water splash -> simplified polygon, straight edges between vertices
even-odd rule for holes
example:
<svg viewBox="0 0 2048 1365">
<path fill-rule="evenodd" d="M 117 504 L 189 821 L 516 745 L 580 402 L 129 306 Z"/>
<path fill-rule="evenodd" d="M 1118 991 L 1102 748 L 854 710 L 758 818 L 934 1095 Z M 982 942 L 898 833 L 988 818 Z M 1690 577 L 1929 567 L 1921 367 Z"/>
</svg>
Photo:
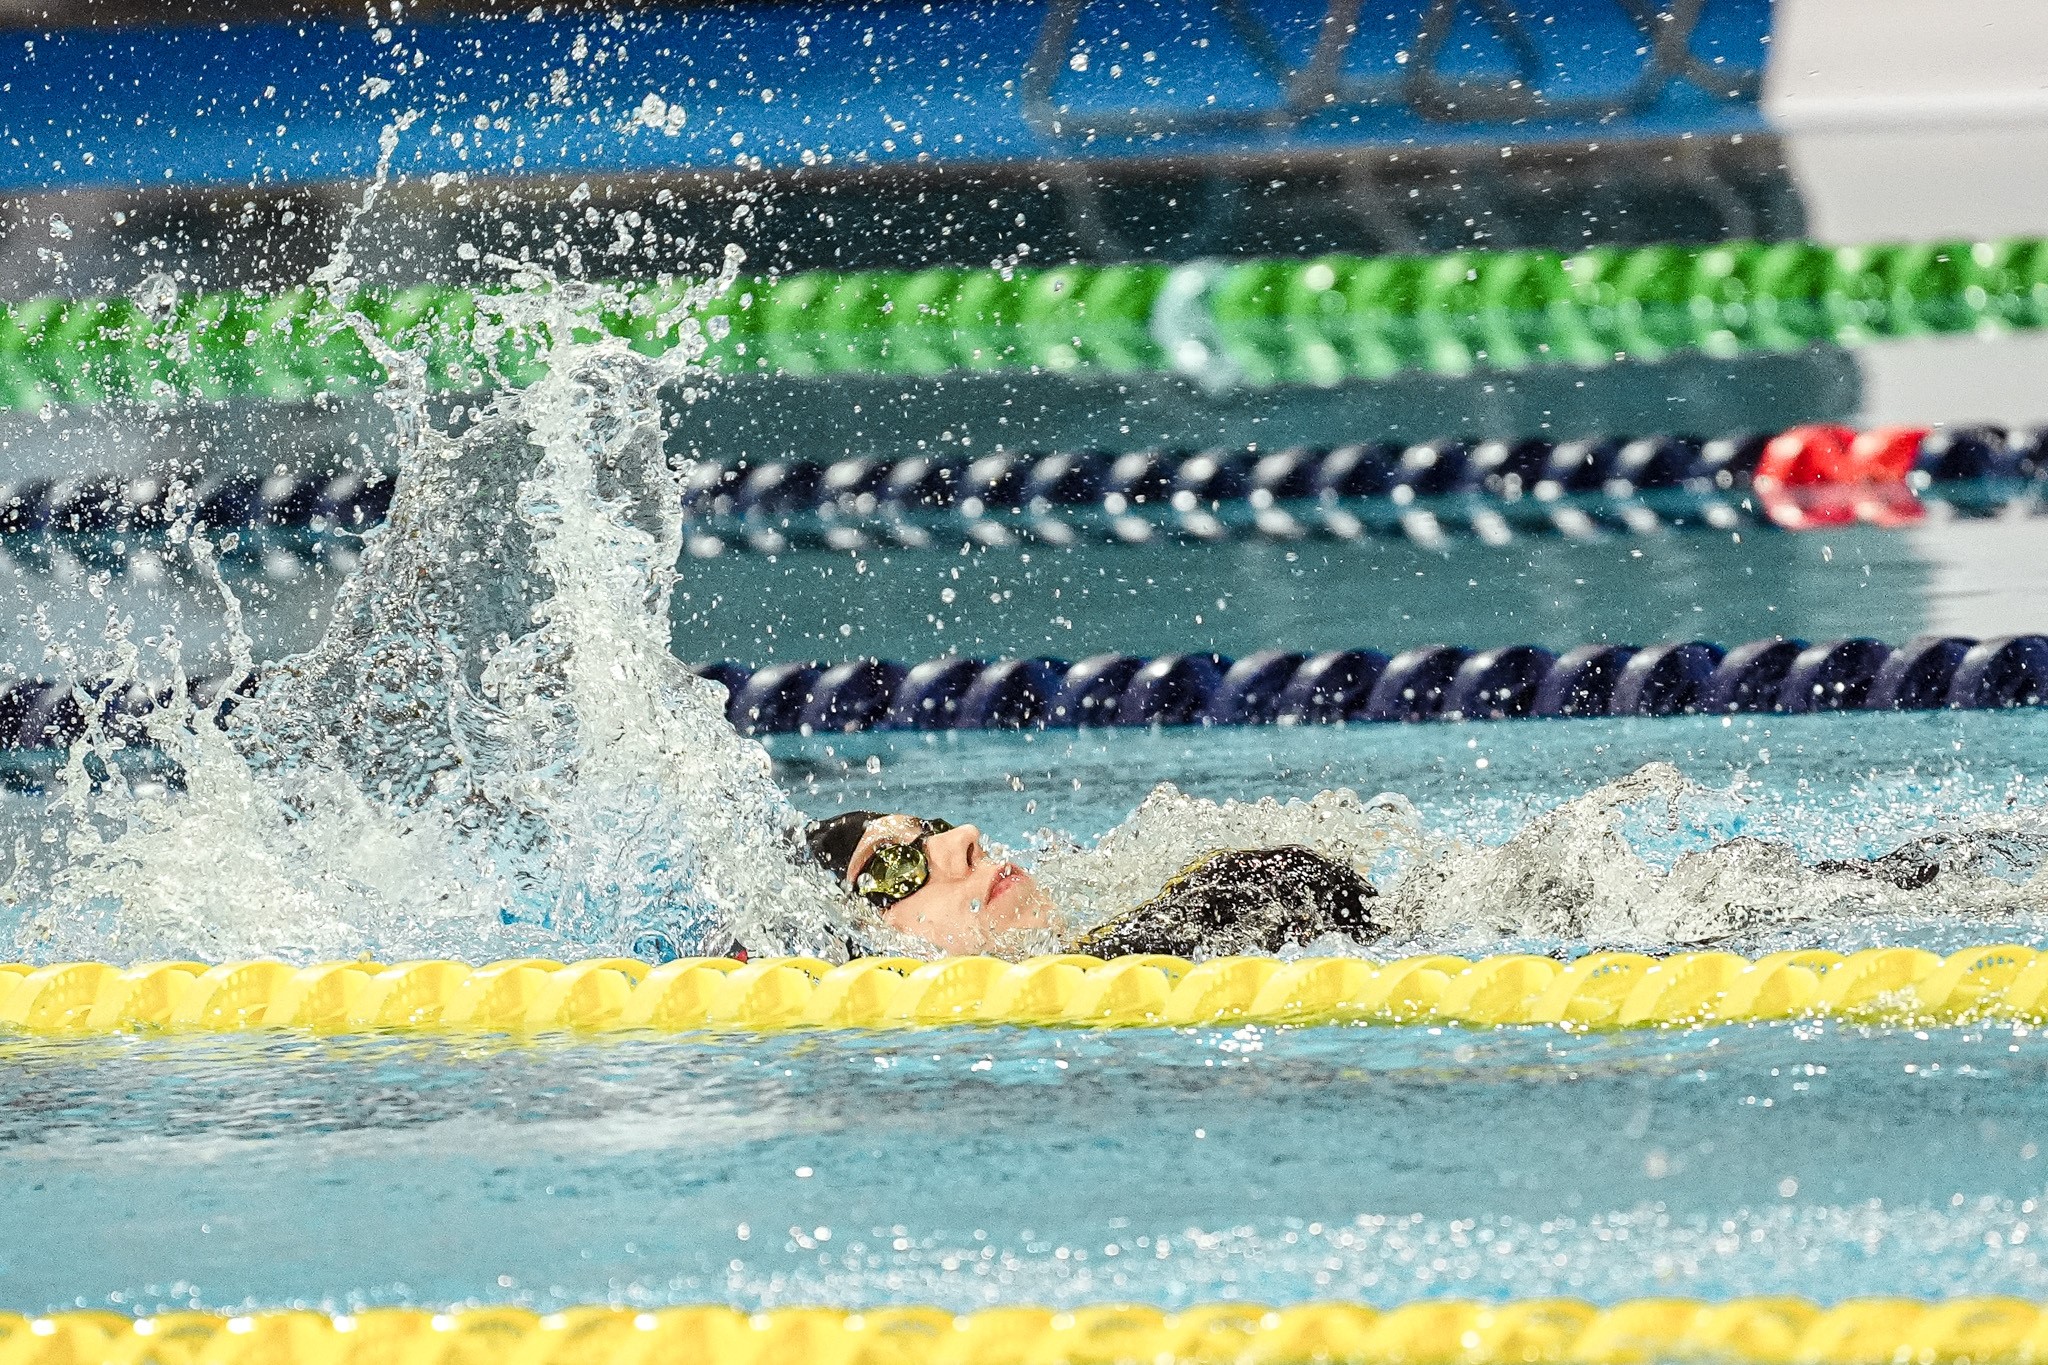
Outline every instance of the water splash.
<svg viewBox="0 0 2048 1365">
<path fill-rule="evenodd" d="M 1383 795 L 1366 802 L 1349 789 L 1325 791 L 1307 799 L 1217 802 L 1188 795 L 1168 782 L 1154 789 L 1128 818 L 1087 848 L 1042 832 L 1033 871 L 1075 928 L 1088 928 L 1153 896 L 1164 882 L 1200 856 L 1218 848 L 1267 848 L 1299 844 L 1370 877 L 1435 844 L 1412 805 L 1399 795 Z"/>
<path fill-rule="evenodd" d="M 142 958 L 504 956 L 525 953 L 689 952 L 740 944 L 756 952 L 839 952 L 846 907 L 826 881 L 797 861 L 801 818 L 772 780 L 767 753 L 725 723 L 723 689 L 692 674 L 668 648 L 684 467 L 663 446 L 662 393 L 690 383 L 707 339 L 690 312 L 732 284 L 740 259 L 731 249 L 721 273 L 679 293 L 679 345 L 654 360 L 590 324 L 622 299 L 603 288 L 507 261 L 514 283 L 477 330 L 484 351 L 536 346 L 545 369 L 530 388 L 501 387 L 460 435 L 430 425 L 422 361 L 379 342 L 365 320 L 344 316 L 388 370 L 397 484 L 387 525 L 372 534 L 317 646 L 264 671 L 250 696 L 192 703 L 175 638 L 163 636 L 158 663 L 178 700 L 145 720 L 146 737 L 183 773 L 182 793 L 126 780 L 118 760 L 123 738 L 95 724 L 72 752 L 61 786 L 70 824 L 46 903 L 24 918 L 18 945 L 31 955 Z M 315 281 L 338 305 L 355 287 L 345 237 Z M 235 596 L 214 573 L 242 672 L 251 662 Z M 124 681 L 145 671 L 123 621 L 109 630 Z M 400 130 L 385 135 L 379 184 Z"/>
<path fill-rule="evenodd" d="M 1539 816 L 1498 847 L 1457 844 L 1413 867 L 1390 891 L 1388 913 L 1400 931 L 1416 935 L 1655 948 L 1712 945 L 1763 948 L 1832 941 L 1868 942 L 1961 924 L 1970 935 L 2048 910 L 2048 826 L 2039 811 L 2018 810 L 1991 819 L 1980 816 L 1910 842 L 1876 862 L 1804 861 L 1789 843 L 1746 836 L 1713 838 L 1717 818 L 1736 797 L 1703 788 L 1661 761 L 1592 790 Z M 1645 852 L 1668 849 L 1688 827 L 1699 837 L 1667 864 Z"/>
<path fill-rule="evenodd" d="M 1208 850 L 1301 844 L 1373 878 L 1384 892 L 1375 909 L 1387 936 L 1366 944 L 1332 937 L 1304 947 L 1311 952 L 1401 953 L 1614 947 L 1657 950 L 1712 945 L 1760 951 L 1789 946 L 1981 939 L 1991 926 L 2048 932 L 2048 815 L 2028 808 L 1956 822 L 1873 862 L 1807 861 L 1787 842 L 1715 834 L 1740 797 L 1700 786 L 1669 763 L 1654 762 L 1540 813 L 1498 845 L 1450 838 L 1431 831 L 1406 797 L 1385 794 L 1368 800 L 1341 788 L 1306 800 L 1208 801 L 1162 783 L 1130 816 L 1090 848 L 1042 834 L 1036 872 L 1078 925 L 1091 925 L 1143 900 L 1190 860 Z"/>
</svg>

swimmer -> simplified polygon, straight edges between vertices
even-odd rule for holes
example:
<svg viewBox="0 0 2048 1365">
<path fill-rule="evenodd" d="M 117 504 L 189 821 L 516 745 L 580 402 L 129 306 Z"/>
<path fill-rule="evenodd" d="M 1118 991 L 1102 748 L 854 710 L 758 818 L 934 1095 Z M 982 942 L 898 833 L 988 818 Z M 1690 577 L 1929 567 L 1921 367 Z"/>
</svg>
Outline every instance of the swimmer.
<svg viewBox="0 0 2048 1365">
<path fill-rule="evenodd" d="M 949 955 L 982 954 L 1010 957 L 1054 947 L 1109 958 L 1137 953 L 1193 957 L 1270 955 L 1338 934 L 1361 946 L 1396 930 L 1374 886 L 1348 866 L 1296 845 L 1264 849 L 1224 849 L 1205 854 L 1171 877 L 1151 898 L 1090 928 L 1074 927 L 1029 872 L 988 852 L 976 827 L 898 814 L 855 811 L 816 823 L 805 834 L 811 858 L 888 928 Z M 1878 859 L 1830 859 L 1808 865 L 1806 871 L 1847 890 L 1859 884 L 1915 892 L 1994 854 L 2025 865 L 2024 850 L 1939 834 L 1910 841 Z M 1738 839 L 1720 847 L 1769 847 L 1754 839 Z"/>
<path fill-rule="evenodd" d="M 1085 932 L 1070 932 L 1051 898 L 1026 870 L 989 854 L 976 827 L 900 814 L 854 811 L 813 824 L 805 835 L 812 859 L 893 930 L 951 955 L 996 953 L 1032 936 L 1054 936 L 1072 950 L 1104 957 L 1154 953 L 1178 956 L 1271 953 L 1334 933 L 1365 941 L 1386 932 L 1370 911 L 1376 890 L 1352 869 L 1301 847 L 1220 850 L 1207 854 L 1170 879 L 1151 899 Z"/>
</svg>

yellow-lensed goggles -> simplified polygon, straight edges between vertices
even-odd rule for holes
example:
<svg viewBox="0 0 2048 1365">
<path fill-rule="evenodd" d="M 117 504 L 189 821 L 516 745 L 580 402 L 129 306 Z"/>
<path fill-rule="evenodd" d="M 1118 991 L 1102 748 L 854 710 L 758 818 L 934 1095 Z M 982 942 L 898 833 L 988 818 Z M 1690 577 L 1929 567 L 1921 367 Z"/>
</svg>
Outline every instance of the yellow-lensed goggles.
<svg viewBox="0 0 2048 1365">
<path fill-rule="evenodd" d="M 916 819 L 921 833 L 909 842 L 890 841 L 878 843 L 871 852 L 854 881 L 854 891 L 876 909 L 885 909 L 913 894 L 928 883 L 931 870 L 925 842 L 929 837 L 949 831 L 955 827 L 947 821 L 933 819 Z"/>
</svg>

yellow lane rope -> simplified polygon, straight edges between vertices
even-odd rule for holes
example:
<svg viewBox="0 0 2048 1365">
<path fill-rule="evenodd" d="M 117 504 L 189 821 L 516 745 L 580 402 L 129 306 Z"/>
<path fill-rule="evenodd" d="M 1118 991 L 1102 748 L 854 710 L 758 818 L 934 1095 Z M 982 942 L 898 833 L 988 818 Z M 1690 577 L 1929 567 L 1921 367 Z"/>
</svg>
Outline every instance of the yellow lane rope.
<svg viewBox="0 0 2048 1365">
<path fill-rule="evenodd" d="M 1825 1017 L 1904 1028 L 1978 1021 L 2048 1022 L 2048 954 L 2018 945 L 1990 945 L 1941 956 L 1915 948 L 1784 951 L 1753 960 L 1720 951 L 1651 956 L 1622 952 L 1593 953 L 1568 963 L 1530 955 L 1412 957 L 1379 964 L 1359 958 L 1225 958 L 1194 964 L 1180 958 L 1053 956 L 1013 963 L 989 957 L 869 958 L 836 967 L 815 959 L 687 959 L 654 967 L 632 958 L 563 963 L 524 958 L 475 967 L 451 961 L 325 963 L 302 968 L 283 962 L 0 965 L 0 1033 L 226 1032 L 266 1027 L 339 1032 L 383 1030 L 535 1032 L 539 1031 L 881 1029 L 957 1024 L 1078 1027 L 1352 1023 L 1563 1026 L 1570 1029 L 1673 1027 Z"/>
<path fill-rule="evenodd" d="M 1681 1298 L 1638 1299 L 1603 1309 L 1577 1299 L 1543 1299 L 1495 1304 L 1454 1301 L 1416 1303 L 1386 1312 L 1350 1303 L 1311 1303 L 1277 1310 L 1251 1304 L 1214 1304 L 1170 1314 L 1142 1306 L 1100 1305 L 1062 1312 L 1030 1307 L 988 1309 L 959 1317 L 931 1307 L 895 1307 L 851 1313 L 836 1309 L 783 1308 L 751 1316 L 719 1305 L 666 1308 L 581 1307 L 543 1316 L 524 1308 L 372 1309 L 341 1317 L 285 1310 L 235 1318 L 185 1311 L 138 1319 L 101 1311 L 71 1311 L 34 1319 L 0 1313 L 0 1363 L 23 1365 L 474 1365 L 507 1360 L 529 1365 L 1221 1365 L 1632 1365 L 1695 1360 L 1768 1365 L 2028 1365 L 2048 1357 L 2048 1310 L 2025 1300 L 1982 1297 L 1935 1303 L 1885 1298 L 1853 1299 L 1827 1308 L 1801 1298 L 1767 1297 L 1713 1303 Z"/>
</svg>

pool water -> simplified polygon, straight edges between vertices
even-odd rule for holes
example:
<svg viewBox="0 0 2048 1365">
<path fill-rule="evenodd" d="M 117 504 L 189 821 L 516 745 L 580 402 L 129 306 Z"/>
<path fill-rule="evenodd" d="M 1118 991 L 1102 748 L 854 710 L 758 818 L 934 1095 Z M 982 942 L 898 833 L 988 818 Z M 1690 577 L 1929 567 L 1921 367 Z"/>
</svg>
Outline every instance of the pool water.
<svg viewBox="0 0 2048 1365">
<path fill-rule="evenodd" d="M 1789 1024 L 1583 1036 L 1546 1028 L 949 1029 L 918 1033 L 592 1039 L 203 1037 L 1 1041 L 0 1300 L 20 1310 L 314 1307 L 469 1303 L 940 1304 L 1362 1300 L 1573 1295 L 1604 1303 L 1642 1295 L 2048 1294 L 2036 1225 L 2048 1182 L 2048 1040 L 2024 1025 L 1911 1032 Z M 1806 857 L 1880 852 L 1908 836 L 2025 823 L 2048 736 L 2028 713 L 1930 713 L 1026 734 L 882 734 L 776 742 L 779 775 L 814 815 L 856 803 L 973 815 L 1004 840 L 1047 826 L 1084 839 L 1112 827 L 1161 779 L 1214 799 L 1304 794 L 1332 784 L 1404 793 L 1432 831 L 1496 842 L 1539 810 L 1662 757 L 1700 785 L 1673 821 L 1632 824 L 1629 834 L 1653 862 L 1738 833 L 1785 840 Z M 2048 914 L 1975 915 L 1942 914 L 1753 934 L 1745 945 L 2048 942 Z"/>
<path fill-rule="evenodd" d="M 1734 533 L 1695 528 L 1648 535 L 1527 538 L 1497 548 L 1468 537 L 1430 546 L 1403 540 L 1191 543 L 835 552 L 736 553 L 688 564 L 673 614 L 675 648 L 684 658 L 769 662 L 875 656 L 913 661 L 955 651 L 970 658 L 1218 651 L 1240 657 L 1257 650 L 1403 649 L 1439 641 L 1479 648 L 1534 642 L 1558 649 L 1594 641 L 1638 644 L 1700 638 L 1728 644 L 1782 634 L 1817 640 L 1863 635 L 1898 643 L 1924 631 L 1991 636 L 2039 626 L 2041 526 L 2027 505 L 1998 520 L 1945 522 L 1909 533 L 1852 527 L 1798 534 L 1751 526 Z"/>
<path fill-rule="evenodd" d="M 529 1044 L 285 1038 L 3 1045 L 11 1096 L 0 1134 L 0 1296 L 20 1310 L 110 1306 L 122 1312 L 415 1303 L 839 1305 L 1254 1301 L 1354 1298 L 1381 1305 L 1439 1297 L 1793 1294 L 2048 1295 L 2037 1239 L 2048 1131 L 2048 1042 L 2026 1028 L 1859 1036 L 1825 1026 L 1756 1026 L 1662 1036 L 1355 1028 L 1111 1033 L 955 1029 L 943 1033 Z"/>
<path fill-rule="evenodd" d="M 1521 829 L 1533 815 L 1655 761 L 1670 762 L 1703 790 L 1686 806 L 1681 829 L 1660 837 L 1641 829 L 1639 846 L 1669 852 L 1746 834 L 1789 842 L 1807 858 L 1876 856 L 1909 838 L 2011 815 L 2047 803 L 2048 732 L 2033 713 L 1940 711 L 1837 715 L 1749 715 L 1322 726 L 1198 727 L 1032 732 L 884 732 L 773 739 L 779 778 L 814 818 L 845 809 L 898 809 L 972 817 L 989 837 L 1019 846 L 1054 833 L 1088 841 L 1115 826 L 1160 782 L 1215 801 L 1302 797 L 1330 787 L 1399 795 L 1413 803 L 1430 829 L 1476 842 L 1497 843 Z"/>
</svg>

